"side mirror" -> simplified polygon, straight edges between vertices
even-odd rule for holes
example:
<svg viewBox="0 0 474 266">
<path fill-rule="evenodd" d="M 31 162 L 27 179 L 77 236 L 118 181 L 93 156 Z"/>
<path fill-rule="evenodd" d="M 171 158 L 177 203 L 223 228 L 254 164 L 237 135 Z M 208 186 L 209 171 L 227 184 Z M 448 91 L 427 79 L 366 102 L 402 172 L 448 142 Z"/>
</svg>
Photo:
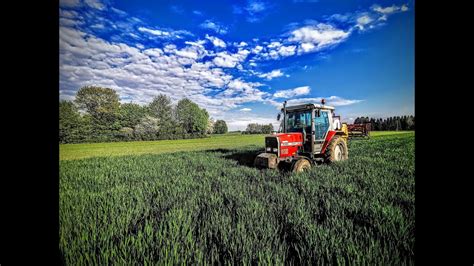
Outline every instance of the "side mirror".
<svg viewBox="0 0 474 266">
<path fill-rule="evenodd" d="M 320 117 L 321 113 L 320 115 L 320 109 L 317 109 L 316 112 L 316 116 L 319 117 Z"/>
<path fill-rule="evenodd" d="M 280 112 L 277 116 L 277 121 L 279 121 L 281 117 L 281 113 Z"/>
</svg>

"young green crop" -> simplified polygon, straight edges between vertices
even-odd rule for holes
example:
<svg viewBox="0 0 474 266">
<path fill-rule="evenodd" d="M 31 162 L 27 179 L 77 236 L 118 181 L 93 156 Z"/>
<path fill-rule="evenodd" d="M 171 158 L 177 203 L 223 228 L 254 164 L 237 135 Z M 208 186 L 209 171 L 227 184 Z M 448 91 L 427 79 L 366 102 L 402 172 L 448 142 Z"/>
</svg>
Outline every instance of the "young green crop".
<svg viewBox="0 0 474 266">
<path fill-rule="evenodd" d="M 296 263 L 414 264 L 415 204 L 414 132 L 353 141 L 349 145 L 349 161 L 316 167 L 307 173 L 297 174 L 283 173 L 273 170 L 258 170 L 250 166 L 261 145 L 256 145 L 235 149 L 221 149 L 163 154 L 152 154 L 65 160 L 60 162 L 60 250 L 66 264 L 133 264 L 260 263 L 271 264 Z"/>
</svg>

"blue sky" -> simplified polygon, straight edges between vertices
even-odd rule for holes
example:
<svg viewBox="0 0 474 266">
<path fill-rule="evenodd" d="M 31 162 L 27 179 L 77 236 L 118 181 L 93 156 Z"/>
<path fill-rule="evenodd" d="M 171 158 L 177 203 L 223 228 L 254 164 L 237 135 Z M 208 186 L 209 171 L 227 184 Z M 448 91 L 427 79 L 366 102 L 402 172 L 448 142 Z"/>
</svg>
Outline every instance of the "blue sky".
<svg viewBox="0 0 474 266">
<path fill-rule="evenodd" d="M 333 105 L 344 121 L 351 122 L 357 116 L 383 117 L 414 114 L 414 1 L 347 1 L 303 0 L 275 1 L 252 0 L 242 1 L 156 1 L 60 0 L 60 99 L 72 100 L 78 89 L 87 85 L 105 86 L 117 90 L 122 102 L 148 103 L 159 93 L 169 95 L 174 103 L 186 96 L 208 110 L 212 118 L 226 120 L 230 130 L 242 130 L 250 122 L 279 124 L 275 119 L 282 102 L 287 99 L 290 104 L 318 102 L 324 97 L 328 105 Z"/>
</svg>

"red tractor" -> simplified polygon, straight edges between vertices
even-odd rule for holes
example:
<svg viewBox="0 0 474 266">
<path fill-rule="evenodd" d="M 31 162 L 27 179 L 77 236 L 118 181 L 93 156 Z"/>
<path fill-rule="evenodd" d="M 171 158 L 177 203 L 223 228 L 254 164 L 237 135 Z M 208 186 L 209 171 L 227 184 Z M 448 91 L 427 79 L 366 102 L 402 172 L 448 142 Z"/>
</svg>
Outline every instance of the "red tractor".
<svg viewBox="0 0 474 266">
<path fill-rule="evenodd" d="M 324 163 L 330 163 L 348 159 L 348 132 L 346 123 L 341 125 L 339 118 L 334 115 L 334 107 L 324 105 L 324 100 L 319 104 L 312 104 L 312 103 L 286 107 L 286 100 L 282 108 L 283 118 L 280 133 L 276 133 L 265 137 L 265 152 L 258 155 L 255 159 L 254 163 L 256 167 L 265 168 L 279 168 L 284 165 L 289 166 L 291 171 L 298 172 L 304 171 L 310 169 L 312 165 Z M 281 113 L 277 119 L 280 120 Z"/>
</svg>

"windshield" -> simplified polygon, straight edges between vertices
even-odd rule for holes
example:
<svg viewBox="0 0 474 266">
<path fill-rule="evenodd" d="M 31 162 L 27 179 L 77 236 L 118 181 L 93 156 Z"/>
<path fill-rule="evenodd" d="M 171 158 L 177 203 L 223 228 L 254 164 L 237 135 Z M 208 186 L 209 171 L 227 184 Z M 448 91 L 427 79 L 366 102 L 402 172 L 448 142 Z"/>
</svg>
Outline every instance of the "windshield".
<svg viewBox="0 0 474 266">
<path fill-rule="evenodd" d="M 307 110 L 309 111 L 303 111 L 297 112 L 287 113 L 287 132 L 302 132 L 302 129 L 305 129 L 307 131 L 311 129 L 311 110 Z"/>
</svg>

